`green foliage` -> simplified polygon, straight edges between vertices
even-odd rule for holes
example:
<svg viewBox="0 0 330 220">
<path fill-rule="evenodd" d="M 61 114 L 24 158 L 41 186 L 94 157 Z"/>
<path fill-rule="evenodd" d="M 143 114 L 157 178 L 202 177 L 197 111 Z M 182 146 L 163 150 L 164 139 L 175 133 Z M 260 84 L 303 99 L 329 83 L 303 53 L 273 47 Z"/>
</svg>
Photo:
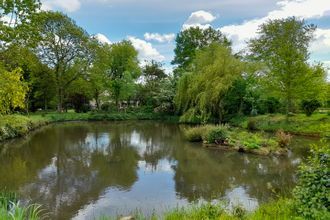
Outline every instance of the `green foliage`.
<svg viewBox="0 0 330 220">
<path fill-rule="evenodd" d="M 310 67 L 308 63 L 309 56 L 308 47 L 313 37 L 313 33 L 316 27 L 313 25 L 306 24 L 304 20 L 299 20 L 293 16 L 289 18 L 272 20 L 260 26 L 258 38 L 251 41 L 249 46 L 255 59 L 265 63 L 267 67 L 264 71 L 266 74 L 263 80 L 264 84 L 267 89 L 268 93 L 283 99 L 284 103 L 286 104 L 286 113 L 292 112 L 296 101 L 304 97 L 307 92 L 305 91 L 314 91 L 310 93 L 318 94 L 325 83 L 325 74 L 322 72 L 321 67 Z"/>
<path fill-rule="evenodd" d="M 330 199 L 329 194 L 330 178 L 329 180 L 330 172 L 330 148 L 326 143 L 321 146 L 312 146 L 312 155 L 308 158 L 307 162 L 301 165 L 298 172 L 299 180 L 295 189 L 293 193 L 298 213 L 305 217 L 307 219 L 329 219 L 330 215 Z"/>
<path fill-rule="evenodd" d="M 260 150 L 260 154 L 268 154 L 272 152 L 277 152 L 278 148 L 278 144 L 274 138 L 269 138 L 266 134 L 259 132 L 251 133 L 243 130 L 231 128 L 232 127 L 222 125 L 218 126 L 212 125 L 203 125 L 184 129 L 184 134 L 188 141 L 195 142 L 200 142 L 202 141 L 207 144 L 228 145 L 235 148 L 240 149 L 249 150 L 256 149 Z"/>
<path fill-rule="evenodd" d="M 178 65 L 178 70 L 180 71 L 185 70 L 191 64 L 195 57 L 196 51 L 206 47 L 213 43 L 217 43 L 222 44 L 228 47 L 231 43 L 221 32 L 210 27 L 206 29 L 202 29 L 198 27 L 192 27 L 182 31 L 177 35 L 176 40 L 176 47 L 174 50 L 175 55 L 174 59 L 171 63 Z"/>
<path fill-rule="evenodd" d="M 254 117 L 236 117 L 230 120 L 230 124 L 243 128 L 247 128 L 247 124 L 248 120 L 255 120 L 256 122 L 257 130 L 261 130 L 275 132 L 278 130 L 282 129 L 283 131 L 292 133 L 313 136 L 330 136 L 330 117 L 326 114 L 315 114 L 310 117 L 306 117 L 306 115 L 302 114 L 297 114 L 289 118 L 289 122 L 285 115 L 277 114 L 272 115 L 262 115 Z"/>
<path fill-rule="evenodd" d="M 28 89 L 27 84 L 22 81 L 22 73 L 21 69 L 17 69 L 12 71 L 13 72 L 9 72 L 5 70 L 0 67 L 0 114 L 5 114 L 9 113 L 15 108 L 20 108 L 24 109 L 25 107 L 25 100 Z"/>
<path fill-rule="evenodd" d="M 82 75 L 87 75 L 87 68 L 90 64 L 91 60 L 89 46 L 89 37 L 85 30 L 77 26 L 73 20 L 67 16 L 59 12 L 53 12 L 50 11 L 46 12 L 41 12 L 33 18 L 36 26 L 37 32 L 39 34 L 38 39 L 38 45 L 36 48 L 36 52 L 42 62 L 54 71 L 56 84 L 58 107 L 58 111 L 63 111 L 64 98 L 67 87 L 74 81 Z"/>
<path fill-rule="evenodd" d="M 314 100 L 303 100 L 301 104 L 302 108 L 304 111 L 306 115 L 307 116 L 311 116 L 313 113 L 314 112 L 320 107 L 321 107 L 321 103 L 317 100 L 313 99 Z"/>
<path fill-rule="evenodd" d="M 227 140 L 229 136 L 228 133 L 228 127 L 226 126 L 216 126 L 215 128 L 209 129 L 207 133 L 205 134 L 204 134 L 203 138 L 204 142 L 211 144 L 224 144 Z"/>
<path fill-rule="evenodd" d="M 277 144 L 275 140 L 266 136 L 265 134 L 258 132 L 260 133 L 252 133 L 245 131 L 236 130 L 231 133 L 229 140 L 229 144 L 233 145 L 234 146 L 240 147 L 244 149 L 259 149 L 266 148 L 266 147 L 270 150 L 276 150 L 277 148 Z"/>
<path fill-rule="evenodd" d="M 214 129 L 214 126 L 209 125 L 205 125 L 203 126 L 198 126 L 184 129 L 184 134 L 187 140 L 191 142 L 199 142 L 203 140 L 203 139 L 211 129 Z"/>
<path fill-rule="evenodd" d="M 108 76 L 110 77 L 111 81 L 111 93 L 115 101 L 117 106 L 119 107 L 119 101 L 132 97 L 134 92 L 136 88 L 135 87 L 134 80 L 140 76 L 140 69 L 138 65 L 138 56 L 137 58 L 138 53 L 129 41 L 122 41 L 111 46 L 111 51 L 110 55 L 111 57 L 110 68 L 108 72 Z"/>
<path fill-rule="evenodd" d="M 1 33 L 0 38 L 1 42 L 0 45 L 5 47 L 8 46 L 7 44 L 27 42 L 27 40 L 33 37 L 34 33 L 33 28 L 31 28 L 31 19 L 33 15 L 37 13 L 40 8 L 41 4 L 39 0 L 2 0 L 0 3 L 0 31 Z M 5 17 L 9 18 L 11 19 L 5 19 Z"/>
<path fill-rule="evenodd" d="M 296 213 L 293 202 L 292 200 L 280 198 L 279 200 L 263 204 L 259 207 L 253 212 L 247 215 L 245 219 L 250 220 L 272 220 L 279 219 L 283 220 L 296 219 L 303 219 Z"/>
<path fill-rule="evenodd" d="M 194 206 L 187 208 L 178 208 L 174 210 L 168 212 L 164 214 L 164 219 L 169 220 L 182 220 L 180 219 L 193 220 L 207 219 L 210 220 L 240 220 L 244 219 L 249 220 L 266 220 L 281 219 L 285 220 L 294 219 L 302 219 L 295 211 L 294 206 L 292 200 L 284 199 L 280 199 L 277 201 L 271 202 L 260 206 L 256 210 L 249 213 L 240 208 L 234 208 L 231 213 L 226 210 L 222 204 L 203 204 L 198 206 Z"/>
<path fill-rule="evenodd" d="M 253 131 L 257 130 L 256 120 L 252 119 L 249 119 L 247 123 L 247 128 L 249 131 Z"/>
<path fill-rule="evenodd" d="M 26 206 L 22 206 L 19 202 L 15 194 L 13 193 L 4 192 L 0 192 L 0 219 L 3 220 L 23 220 L 27 219 L 32 220 L 38 220 L 46 217 L 46 215 L 44 211 L 40 205 L 35 205 L 37 204 Z"/>
<path fill-rule="evenodd" d="M 179 208 L 165 214 L 164 219 L 169 220 L 191 220 L 210 219 L 208 220 L 223 219 L 220 217 L 228 216 L 225 211 L 224 207 L 220 205 L 215 205 L 208 203 L 207 204 L 203 204 L 199 206 L 193 206 L 189 208 Z"/>
<path fill-rule="evenodd" d="M 191 73 L 187 73 L 179 79 L 177 92 L 175 98 L 175 102 L 178 112 L 189 115 L 184 117 L 193 119 L 194 118 L 200 118 L 202 123 L 209 121 L 212 116 L 219 119 L 219 121 L 223 121 L 224 111 L 224 96 L 235 80 L 243 71 L 243 66 L 242 62 L 232 55 L 231 50 L 227 47 L 221 45 L 221 44 L 214 43 L 207 47 L 197 52 L 196 57 L 193 63 L 194 68 Z"/>
<path fill-rule="evenodd" d="M 155 112 L 172 113 L 174 112 L 174 108 L 173 99 L 175 95 L 175 82 L 172 76 L 166 75 L 165 71 L 162 66 L 162 64 L 152 60 L 151 62 L 146 63 L 142 70 L 142 74 L 140 78 L 141 83 L 139 85 L 138 91 L 136 97 L 142 105 L 146 105 L 151 107 Z"/>
</svg>

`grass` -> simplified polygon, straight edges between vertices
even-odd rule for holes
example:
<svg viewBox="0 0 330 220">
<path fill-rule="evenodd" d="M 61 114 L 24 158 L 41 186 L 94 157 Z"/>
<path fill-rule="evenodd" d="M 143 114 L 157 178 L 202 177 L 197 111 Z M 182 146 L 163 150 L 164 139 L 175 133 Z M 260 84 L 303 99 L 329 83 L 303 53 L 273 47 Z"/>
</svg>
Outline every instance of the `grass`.
<svg viewBox="0 0 330 220">
<path fill-rule="evenodd" d="M 261 132 L 249 132 L 242 129 L 225 126 L 206 125 L 204 126 L 199 126 L 185 129 L 184 133 L 188 141 L 193 142 L 199 142 L 203 141 L 206 146 L 211 146 L 216 145 L 221 146 L 227 146 L 232 149 L 241 151 L 245 152 L 249 152 L 258 154 L 267 155 L 271 153 L 279 153 L 282 149 L 278 141 L 274 138 L 268 137 L 270 136 Z"/>
<path fill-rule="evenodd" d="M 75 121 L 110 121 L 133 120 L 163 120 L 171 122 L 175 122 L 178 121 L 177 117 L 171 116 L 155 113 L 133 112 L 129 112 L 99 113 L 95 112 L 83 113 L 76 113 L 72 112 L 64 113 L 57 113 L 46 113 L 32 114 L 28 116 L 21 115 L 17 114 L 0 116 L 0 141 L 2 141 L 13 138 L 23 136 L 35 129 L 47 124 L 56 122 Z"/>
<path fill-rule="evenodd" d="M 45 218 L 47 216 L 46 215 L 42 213 L 44 212 L 41 207 L 42 206 L 34 204 L 32 205 L 26 206 L 22 206 L 18 200 L 17 199 L 16 194 L 12 193 L 5 192 L 1 192 L 0 195 L 0 219 L 3 220 L 37 220 Z"/>
<path fill-rule="evenodd" d="M 291 116 L 287 119 L 285 115 L 277 114 L 267 115 L 263 115 L 252 117 L 239 117 L 233 118 L 230 122 L 231 125 L 236 126 L 247 129 L 248 128 L 249 122 L 253 121 L 256 129 L 266 131 L 275 132 L 278 130 L 282 130 L 289 133 L 302 135 L 313 136 L 317 136 L 330 137 L 330 115 L 323 113 L 318 113 L 308 117 L 303 114 L 298 114 Z"/>
<path fill-rule="evenodd" d="M 288 199 L 281 199 L 262 205 L 254 211 L 248 212 L 243 208 L 239 206 L 234 207 L 230 209 L 226 208 L 225 204 L 220 203 L 216 204 L 207 203 L 199 205 L 194 205 L 184 208 L 177 208 L 169 211 L 160 216 L 154 215 L 148 218 L 140 214 L 136 216 L 135 215 L 131 216 L 135 219 L 143 220 L 150 219 L 155 220 L 159 219 L 170 220 L 276 220 L 280 220 L 303 219 L 296 211 L 292 200 Z M 97 219 L 100 220 L 117 219 L 103 216 Z"/>
</svg>

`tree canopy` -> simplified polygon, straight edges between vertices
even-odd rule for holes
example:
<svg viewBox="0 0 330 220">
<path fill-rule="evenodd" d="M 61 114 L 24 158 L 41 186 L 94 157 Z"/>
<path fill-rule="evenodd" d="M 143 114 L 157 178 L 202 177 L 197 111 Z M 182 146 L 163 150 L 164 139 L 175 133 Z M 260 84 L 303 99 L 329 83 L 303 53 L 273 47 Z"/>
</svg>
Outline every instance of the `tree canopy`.
<svg viewBox="0 0 330 220">
<path fill-rule="evenodd" d="M 262 70 L 265 75 L 265 85 L 269 88 L 268 91 L 273 91 L 274 95 L 283 98 L 286 105 L 286 113 L 293 111 L 294 106 L 294 102 L 298 100 L 306 90 L 310 90 L 314 89 L 314 86 L 306 87 L 310 85 L 309 80 L 313 80 L 318 73 L 314 71 L 312 71 L 308 63 L 309 55 L 308 48 L 313 37 L 313 33 L 316 27 L 313 25 L 306 24 L 305 20 L 300 20 L 294 17 L 289 17 L 291 18 L 283 19 L 271 20 L 261 26 L 259 30 L 259 37 L 250 41 L 249 47 L 252 53 L 253 58 L 266 64 L 267 68 Z"/>
<path fill-rule="evenodd" d="M 175 56 L 172 64 L 178 65 L 178 69 L 186 69 L 193 60 L 195 56 L 196 50 L 201 49 L 210 45 L 211 43 L 216 42 L 222 44 L 226 46 L 230 46 L 231 42 L 221 32 L 210 27 L 206 29 L 202 29 L 198 27 L 192 27 L 182 31 L 177 35 L 176 40 L 176 46 L 174 50 Z"/>
</svg>

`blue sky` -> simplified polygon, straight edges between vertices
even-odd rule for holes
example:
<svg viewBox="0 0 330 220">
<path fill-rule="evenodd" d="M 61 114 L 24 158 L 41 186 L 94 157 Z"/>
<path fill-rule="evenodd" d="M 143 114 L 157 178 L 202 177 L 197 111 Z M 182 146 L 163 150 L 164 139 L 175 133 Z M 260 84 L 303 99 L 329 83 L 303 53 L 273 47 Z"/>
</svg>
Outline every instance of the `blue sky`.
<svg viewBox="0 0 330 220">
<path fill-rule="evenodd" d="M 238 51 L 245 48 L 247 40 L 256 36 L 257 27 L 269 19 L 284 18 L 290 16 L 297 16 L 317 25 L 318 29 L 315 33 L 315 39 L 311 46 L 311 61 L 321 61 L 326 65 L 330 66 L 330 0 L 208 0 L 42 0 L 44 10 L 60 10 L 72 17 L 78 24 L 87 30 L 90 34 L 97 35 L 102 42 L 116 42 L 125 39 L 130 39 L 138 51 L 141 62 L 144 60 L 155 59 L 164 63 L 169 69 L 169 64 L 173 57 L 174 41 L 175 35 L 182 29 L 192 26 L 209 27 L 218 28 L 228 36 L 233 42 L 234 50 Z"/>
</svg>

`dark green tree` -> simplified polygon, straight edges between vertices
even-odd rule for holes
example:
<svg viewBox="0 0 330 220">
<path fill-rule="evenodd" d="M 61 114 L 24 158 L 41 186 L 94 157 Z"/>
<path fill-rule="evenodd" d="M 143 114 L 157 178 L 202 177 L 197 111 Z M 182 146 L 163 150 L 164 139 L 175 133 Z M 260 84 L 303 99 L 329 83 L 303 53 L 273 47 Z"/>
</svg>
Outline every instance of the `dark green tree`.
<svg viewBox="0 0 330 220">
<path fill-rule="evenodd" d="M 231 42 L 218 30 L 216 30 L 211 27 L 206 29 L 202 29 L 198 27 L 192 27 L 182 31 L 177 35 L 176 40 L 176 48 L 174 49 L 175 57 L 171 64 L 177 65 L 176 73 L 181 72 L 189 66 L 193 60 L 196 54 L 196 50 L 201 49 L 210 45 L 211 43 L 216 42 L 222 44 L 226 46 L 230 46 Z"/>
<path fill-rule="evenodd" d="M 65 15 L 59 12 L 41 12 L 34 18 L 39 22 L 37 27 L 39 35 L 39 42 L 36 48 L 36 52 L 42 62 L 54 71 L 57 91 L 58 111 L 62 112 L 63 110 L 64 97 L 66 88 L 74 81 L 83 74 L 86 74 L 91 60 L 88 44 L 89 42 L 89 36 L 82 28 L 78 27 L 72 19 Z"/>
</svg>

